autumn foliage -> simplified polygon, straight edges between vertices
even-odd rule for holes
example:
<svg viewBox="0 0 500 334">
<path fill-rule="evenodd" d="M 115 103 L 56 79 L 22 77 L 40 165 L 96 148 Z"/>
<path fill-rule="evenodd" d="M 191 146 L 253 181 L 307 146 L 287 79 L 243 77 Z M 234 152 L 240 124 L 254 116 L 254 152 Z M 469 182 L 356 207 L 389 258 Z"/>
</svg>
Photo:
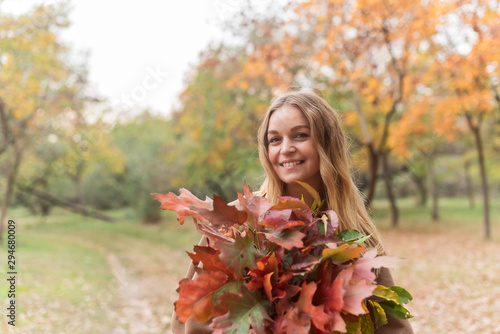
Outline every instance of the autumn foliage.
<svg viewBox="0 0 500 334">
<path fill-rule="evenodd" d="M 161 209 L 177 212 L 178 220 L 183 223 L 187 217 L 192 217 L 198 231 L 208 239 L 208 246 L 194 246 L 194 253 L 188 253 L 194 264 L 198 266 L 196 279 L 182 279 L 178 288 L 179 298 L 175 304 L 176 313 L 182 323 L 193 317 L 203 323 L 207 322 L 215 333 L 327 333 L 333 332 L 352 333 L 373 333 L 375 329 L 387 323 L 386 313 L 405 319 L 411 316 L 401 304 L 411 299 L 411 295 L 402 288 L 376 285 L 374 269 L 394 266 L 397 259 L 385 256 L 378 256 L 375 249 L 366 250 L 362 242 L 368 238 L 355 231 L 338 231 L 338 217 L 332 210 L 318 211 L 319 195 L 314 193 L 316 200 L 310 209 L 303 201 L 290 197 L 280 197 L 278 203 L 273 205 L 265 198 L 254 195 L 245 184 L 243 194 L 239 193 L 235 207 L 227 204 L 222 199 L 214 194 L 214 200 L 207 198 L 202 201 L 183 188 L 178 196 L 172 193 L 152 195 L 161 203 Z M 370 317 L 367 305 L 373 310 Z M 374 296 L 378 299 L 368 299 Z"/>
</svg>

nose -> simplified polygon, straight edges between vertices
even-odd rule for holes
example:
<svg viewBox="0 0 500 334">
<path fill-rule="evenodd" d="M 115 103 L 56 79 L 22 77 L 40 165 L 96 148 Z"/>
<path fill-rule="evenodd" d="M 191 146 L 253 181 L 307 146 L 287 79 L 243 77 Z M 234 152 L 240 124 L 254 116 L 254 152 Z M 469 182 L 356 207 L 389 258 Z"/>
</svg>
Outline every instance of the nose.
<svg viewBox="0 0 500 334">
<path fill-rule="evenodd" d="M 287 138 L 284 138 L 283 141 L 283 145 L 281 151 L 281 153 L 285 155 L 295 152 L 296 150 L 295 146 L 292 140 Z"/>
</svg>

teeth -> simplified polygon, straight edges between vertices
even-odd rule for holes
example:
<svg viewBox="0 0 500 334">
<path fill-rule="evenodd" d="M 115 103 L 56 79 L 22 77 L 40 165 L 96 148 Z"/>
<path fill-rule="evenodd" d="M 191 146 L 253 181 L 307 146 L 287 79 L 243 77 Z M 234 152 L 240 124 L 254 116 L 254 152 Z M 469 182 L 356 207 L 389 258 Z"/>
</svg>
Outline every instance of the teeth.
<svg viewBox="0 0 500 334">
<path fill-rule="evenodd" d="M 281 164 L 285 167 L 291 167 L 297 165 L 301 163 L 301 161 L 296 161 L 292 162 L 289 162 Z"/>
</svg>

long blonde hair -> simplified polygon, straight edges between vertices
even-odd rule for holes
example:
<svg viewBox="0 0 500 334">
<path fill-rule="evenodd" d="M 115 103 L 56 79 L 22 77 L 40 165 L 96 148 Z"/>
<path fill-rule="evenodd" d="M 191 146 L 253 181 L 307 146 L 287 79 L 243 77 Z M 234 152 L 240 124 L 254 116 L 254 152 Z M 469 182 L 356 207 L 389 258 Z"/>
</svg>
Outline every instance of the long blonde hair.
<svg viewBox="0 0 500 334">
<path fill-rule="evenodd" d="M 376 248 L 379 255 L 386 254 L 378 231 L 368 214 L 361 196 L 352 179 L 346 138 L 341 127 L 341 119 L 338 113 L 322 98 L 312 92 L 294 91 L 282 95 L 275 99 L 270 106 L 258 131 L 259 158 L 266 172 L 266 176 L 258 195 L 265 196 L 272 201 L 277 201 L 277 197 L 284 195 L 285 185 L 275 173 L 268 156 L 268 144 L 267 133 L 270 119 L 273 112 L 285 105 L 296 107 L 301 111 L 308 121 L 311 128 L 311 136 L 318 150 L 320 159 L 320 172 L 324 188 L 320 192 L 325 198 L 327 208 L 335 211 L 339 217 L 339 230 L 354 229 L 366 235 L 372 235 L 367 241 L 368 246 Z"/>
</svg>

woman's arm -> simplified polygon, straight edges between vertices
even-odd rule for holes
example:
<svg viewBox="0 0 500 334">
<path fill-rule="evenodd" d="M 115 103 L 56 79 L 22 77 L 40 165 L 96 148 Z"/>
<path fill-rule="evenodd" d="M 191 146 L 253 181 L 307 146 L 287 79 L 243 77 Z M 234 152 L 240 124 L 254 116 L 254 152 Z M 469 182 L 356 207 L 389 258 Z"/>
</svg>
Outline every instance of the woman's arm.
<svg viewBox="0 0 500 334">
<path fill-rule="evenodd" d="M 388 314 L 387 316 L 388 323 L 375 331 L 376 334 L 414 334 L 413 330 L 409 320 L 405 320 L 396 318 Z M 395 285 L 391 274 L 388 268 L 381 268 L 377 276 L 376 281 L 377 284 L 387 286 L 385 287 L 390 287 Z"/>
<path fill-rule="evenodd" d="M 197 320 L 193 318 L 188 320 L 186 324 L 182 324 L 179 320 L 174 310 L 171 321 L 171 328 L 173 334 L 208 334 L 213 332 L 206 324 L 200 324 Z M 185 278 L 194 279 L 196 276 L 196 267 L 191 261 L 191 263 L 185 276 Z M 201 246 L 207 246 L 207 240 L 205 236 L 203 236 L 198 244 Z"/>
</svg>

